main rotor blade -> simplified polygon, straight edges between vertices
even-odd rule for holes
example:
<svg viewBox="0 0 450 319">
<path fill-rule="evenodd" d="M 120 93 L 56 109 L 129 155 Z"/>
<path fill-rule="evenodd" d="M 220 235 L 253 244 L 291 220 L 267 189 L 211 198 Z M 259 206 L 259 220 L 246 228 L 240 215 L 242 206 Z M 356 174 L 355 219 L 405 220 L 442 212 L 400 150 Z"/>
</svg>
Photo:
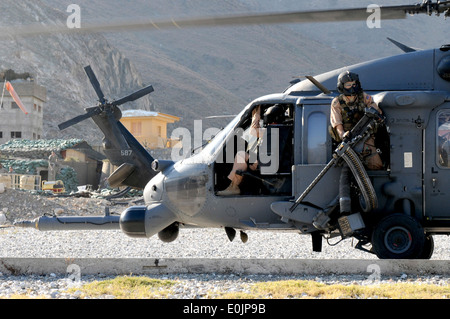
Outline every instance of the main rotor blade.
<svg viewBox="0 0 450 319">
<path fill-rule="evenodd" d="M 118 106 L 127 102 L 133 101 L 138 99 L 154 91 L 153 87 L 150 85 L 133 93 L 118 100 L 112 102 L 111 105 Z"/>
<path fill-rule="evenodd" d="M 330 22 L 355 21 L 367 20 L 374 11 L 368 7 L 363 8 L 356 8 L 312 11 L 304 11 L 280 13 L 265 13 L 245 15 L 235 15 L 200 18 L 183 19 L 175 20 L 174 19 L 157 21 L 147 20 L 136 21 L 136 19 L 116 23 L 92 24 L 87 23 L 78 28 L 70 28 L 63 24 L 47 26 L 41 24 L 37 24 L 20 27 L 8 28 L 3 28 L 1 33 L 0 38 L 4 38 L 10 36 L 28 36 L 58 33 L 76 33 L 137 30 L 182 28 L 195 27 L 237 25 L 270 24 L 297 23 Z M 407 13 L 412 14 L 424 13 L 429 14 L 433 12 L 443 13 L 450 8 L 450 1 L 443 1 L 439 2 L 432 2 L 423 4 L 380 7 L 380 19 L 405 19 Z"/>
<path fill-rule="evenodd" d="M 88 108 L 87 113 L 77 116 L 69 120 L 58 125 L 59 129 L 62 130 L 76 124 L 101 112 L 101 108 L 99 107 L 93 107 L 89 109 Z"/>
<path fill-rule="evenodd" d="M 89 65 L 84 68 L 87 75 L 96 93 L 99 98 L 99 102 L 102 104 L 104 104 L 106 102 L 102 91 L 99 83 L 90 65 Z"/>
</svg>

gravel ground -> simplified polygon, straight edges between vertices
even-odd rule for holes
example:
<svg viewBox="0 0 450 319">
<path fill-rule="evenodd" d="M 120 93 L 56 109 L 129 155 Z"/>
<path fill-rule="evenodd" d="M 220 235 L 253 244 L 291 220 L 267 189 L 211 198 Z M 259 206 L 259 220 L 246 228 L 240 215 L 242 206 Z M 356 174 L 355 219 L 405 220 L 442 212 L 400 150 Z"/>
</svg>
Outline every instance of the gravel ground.
<svg viewBox="0 0 450 319">
<path fill-rule="evenodd" d="M 109 258 L 130 257 L 143 258 L 280 258 L 303 259 L 377 259 L 374 255 L 354 249 L 355 241 L 345 240 L 335 246 L 330 246 L 324 241 L 322 253 L 313 252 L 310 237 L 293 233 L 285 233 L 254 231 L 248 231 L 248 243 L 242 243 L 237 235 L 233 243 L 229 241 L 224 231 L 219 229 L 182 229 L 178 239 L 171 243 L 163 243 L 155 236 L 149 239 L 137 239 L 128 237 L 118 230 L 110 231 L 70 231 L 40 232 L 34 229 L 4 228 L 0 230 L 0 257 L 11 257 Z M 109 203 L 105 199 L 89 198 L 57 198 L 32 195 L 25 192 L 9 190 L 0 195 L 0 210 L 6 217 L 6 225 L 11 224 L 14 220 L 34 218 L 43 214 L 56 212 L 63 215 L 103 214 L 103 207 Z M 263 280 L 285 279 L 290 277 L 274 276 L 242 276 L 236 275 L 202 274 L 203 275 L 155 276 L 159 278 L 176 279 L 178 283 L 171 298 L 203 298 L 207 292 L 219 289 L 223 291 L 247 291 L 252 282 Z M 79 292 L 69 294 L 65 291 L 74 283 L 66 278 L 53 274 L 45 276 L 13 276 L 0 273 L 0 298 L 10 297 L 19 294 L 26 294 L 31 297 L 42 296 L 49 298 L 80 298 Z M 443 276 L 432 276 L 412 277 L 405 274 L 397 278 L 382 278 L 382 282 L 411 281 L 421 283 L 425 282 L 440 285 L 449 285 L 450 278 Z M 296 279 L 311 279 L 328 283 L 366 283 L 367 276 L 330 276 L 316 277 L 297 276 Z M 450 260 L 450 241 L 448 236 L 435 236 L 435 249 L 432 259 L 443 260 Z M 81 283 L 106 278 L 106 276 L 81 276 Z M 112 206 L 111 213 L 123 211 L 125 206 Z"/>
</svg>

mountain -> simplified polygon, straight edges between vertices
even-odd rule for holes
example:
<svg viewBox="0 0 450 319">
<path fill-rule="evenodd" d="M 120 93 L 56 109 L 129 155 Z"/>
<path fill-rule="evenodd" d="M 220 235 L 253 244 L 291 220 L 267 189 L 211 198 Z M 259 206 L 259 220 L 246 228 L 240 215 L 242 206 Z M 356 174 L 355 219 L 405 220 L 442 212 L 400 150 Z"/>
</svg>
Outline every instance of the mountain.
<svg viewBox="0 0 450 319">
<path fill-rule="evenodd" d="M 394 20 L 381 20 L 378 28 L 370 28 L 365 21 L 345 22 L 337 22 L 289 25 L 290 30 L 308 35 L 318 42 L 323 43 L 345 54 L 352 56 L 358 62 L 389 56 L 403 53 L 389 41 L 387 41 L 387 37 L 392 38 L 409 46 L 422 49 L 437 48 L 444 44 L 450 43 L 448 33 L 450 29 L 449 20 L 444 18 L 443 13 L 440 16 L 421 14 L 412 16 L 407 14 L 406 19 Z M 379 6 L 382 12 L 384 6 L 414 5 L 423 1 L 411 0 L 326 0 L 316 1 L 294 0 L 250 0 L 258 6 L 257 10 L 270 12 L 274 11 L 319 10 L 331 10 L 356 7 L 363 8 L 375 4 Z"/>
<path fill-rule="evenodd" d="M 0 41 L 0 70 L 12 69 L 19 73 L 28 72 L 33 75 L 37 83 L 47 88 L 47 102 L 44 109 L 44 138 L 70 137 L 87 139 L 98 144 L 102 141 L 91 119 L 61 132 L 57 127 L 58 124 L 77 115 L 84 113 L 84 108 L 96 105 L 97 97 L 84 71 L 83 67 L 90 64 L 96 73 L 104 92 L 107 97 L 118 98 L 143 86 L 141 77 L 129 59 L 112 46 L 108 42 L 102 35 L 96 34 L 87 35 L 58 35 L 21 38 L 13 37 Z M 16 25 L 22 23 L 40 22 L 47 23 L 54 22 L 65 23 L 67 18 L 64 14 L 41 1 L 23 1 L 1 0 L 0 5 L 3 25 Z M 151 100 L 147 97 L 125 107 L 133 107 L 151 110 L 152 106 Z"/>
<path fill-rule="evenodd" d="M 195 120 L 214 115 L 235 114 L 250 101 L 262 95 L 281 92 L 294 77 L 320 73 L 366 60 L 402 53 L 385 38 L 390 37 L 414 47 L 438 47 L 444 43 L 448 24 L 443 17 L 428 17 L 423 15 L 397 21 L 382 21 L 380 29 L 369 29 L 365 22 L 352 22 L 291 25 L 264 25 L 141 31 L 137 32 L 110 32 L 89 35 L 39 37 L 32 39 L 14 39 L 0 42 L 2 46 L 0 60 L 2 68 L 15 66 L 16 71 L 33 71 L 39 73 L 38 82 L 50 89 L 45 120 L 45 134 L 48 138 L 63 135 L 77 137 L 81 132 L 98 133 L 90 120 L 62 132 L 57 132 L 56 126 L 62 118 L 67 119 L 83 112 L 83 108 L 92 105 L 97 99 L 81 67 L 91 64 L 101 83 L 106 96 L 114 99 L 145 85 L 152 84 L 156 91 L 140 102 L 144 105 L 126 105 L 122 108 L 145 108 L 182 117 L 181 121 L 172 126 L 185 126 L 192 130 Z M 135 0 L 131 1 L 113 0 L 78 0 L 82 22 L 101 22 L 148 18 L 156 20 L 163 19 L 244 13 L 275 12 L 361 7 L 370 4 L 371 0 L 333 0 L 315 1 L 293 0 L 231 0 L 227 1 L 209 0 Z M 49 0 L 16 2 L 4 0 L 0 6 L 6 14 L 8 24 L 41 22 L 48 23 L 58 20 L 63 24 L 69 15 L 66 11 L 72 0 Z M 204 126 L 222 127 L 230 119 L 204 120 Z M 411 4 L 408 0 L 377 1 L 381 5 Z"/>
</svg>

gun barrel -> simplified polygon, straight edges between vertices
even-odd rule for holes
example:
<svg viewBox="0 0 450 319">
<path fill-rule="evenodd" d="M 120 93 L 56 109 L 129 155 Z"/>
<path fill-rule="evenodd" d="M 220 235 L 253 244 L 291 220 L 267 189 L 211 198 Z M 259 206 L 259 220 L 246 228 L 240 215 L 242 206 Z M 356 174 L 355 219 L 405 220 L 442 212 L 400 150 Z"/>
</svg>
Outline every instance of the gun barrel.
<svg viewBox="0 0 450 319">
<path fill-rule="evenodd" d="M 42 216 L 31 221 L 19 221 L 14 223 L 14 226 L 25 228 L 34 228 L 41 231 L 74 230 L 116 230 L 120 229 L 120 223 L 119 225 L 120 216 L 104 215 L 106 216 L 70 216 L 60 217 L 52 216 L 54 217 Z"/>
</svg>

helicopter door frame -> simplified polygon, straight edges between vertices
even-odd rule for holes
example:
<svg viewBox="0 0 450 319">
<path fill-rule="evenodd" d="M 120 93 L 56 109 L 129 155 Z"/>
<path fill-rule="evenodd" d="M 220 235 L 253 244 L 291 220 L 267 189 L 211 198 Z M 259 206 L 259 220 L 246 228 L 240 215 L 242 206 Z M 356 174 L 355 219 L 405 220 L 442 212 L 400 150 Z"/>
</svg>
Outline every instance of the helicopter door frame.
<svg viewBox="0 0 450 319">
<path fill-rule="evenodd" d="M 450 198 L 449 194 L 450 186 L 450 154 L 444 153 L 444 148 L 450 148 L 450 118 L 450 103 L 445 103 L 442 107 L 432 112 L 430 123 L 427 127 L 424 146 L 424 190 L 424 208 L 425 216 L 429 221 L 438 220 L 450 220 Z M 444 143 L 448 137 L 448 143 L 444 147 Z M 444 138 L 440 142 L 440 137 Z M 446 154 L 447 158 L 443 158 Z"/>
<path fill-rule="evenodd" d="M 333 146 L 331 137 L 328 131 L 330 123 L 330 112 L 331 102 L 333 97 L 316 98 L 301 98 L 296 106 L 295 119 L 295 148 L 293 172 L 292 176 L 293 182 L 293 196 L 298 197 L 305 190 L 331 159 Z M 337 196 L 340 171 L 340 167 L 332 167 L 317 185 L 307 196 L 304 200 L 320 207 L 325 207 L 333 199 Z M 330 185 L 336 185 L 336 187 L 330 187 Z"/>
<path fill-rule="evenodd" d="M 290 169 L 285 173 L 276 172 L 269 174 L 264 171 L 266 167 L 258 166 L 258 170 L 254 172 L 246 171 L 244 181 L 240 184 L 241 194 L 236 196 L 290 196 L 292 183 L 291 180 L 292 173 Z M 224 141 L 221 151 L 217 152 L 214 158 L 214 192 L 224 189 L 231 182 L 227 177 L 233 166 L 233 163 L 238 150 L 242 150 L 243 143 L 232 139 L 241 138 L 238 133 L 231 133 Z M 241 124 L 246 123 L 246 131 L 249 127 L 251 122 L 251 112 L 257 105 L 261 106 L 261 123 L 264 122 L 264 111 L 270 107 L 279 104 L 286 108 L 285 111 L 289 114 L 287 117 L 293 120 L 295 105 L 296 99 L 289 99 L 284 95 L 280 95 L 280 98 L 274 98 L 256 100 L 249 105 L 236 127 L 232 128 L 236 131 Z M 268 129 L 275 129 L 277 134 L 274 138 L 279 137 L 278 132 L 286 129 L 295 130 L 294 124 L 268 125 L 265 123 L 261 126 L 264 135 L 262 139 L 267 138 Z M 265 159 L 272 158 L 276 154 L 280 156 L 279 152 L 275 152 L 275 154 L 268 150 L 266 145 L 263 155 Z M 292 143 L 290 148 L 293 152 L 293 142 L 288 139 L 287 144 Z M 260 184 L 264 187 L 253 187 L 252 184 Z M 275 161 L 280 164 L 280 157 Z M 233 153 L 227 155 L 227 151 Z M 291 161 L 291 167 L 294 162 Z M 260 156 L 258 153 L 258 161 Z M 255 189 L 250 191 L 247 189 Z M 293 132 L 291 135 L 292 140 Z"/>
<path fill-rule="evenodd" d="M 332 152 L 332 140 L 328 130 L 330 123 L 330 113 L 331 103 L 333 96 L 328 97 L 323 97 L 319 98 L 315 97 L 304 97 L 300 98 L 295 107 L 295 118 L 294 147 L 295 151 L 294 156 L 294 165 L 301 165 L 326 164 L 331 160 Z M 309 122 L 310 118 L 315 124 Z"/>
</svg>

